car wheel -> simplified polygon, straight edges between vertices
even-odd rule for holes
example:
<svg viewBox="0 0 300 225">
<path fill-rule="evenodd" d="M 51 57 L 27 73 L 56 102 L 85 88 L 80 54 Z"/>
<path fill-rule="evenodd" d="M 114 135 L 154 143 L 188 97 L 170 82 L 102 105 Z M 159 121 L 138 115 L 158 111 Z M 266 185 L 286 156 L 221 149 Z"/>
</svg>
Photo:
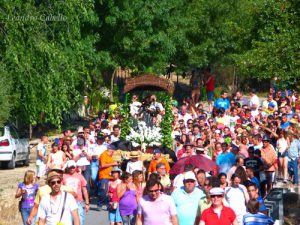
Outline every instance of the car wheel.
<svg viewBox="0 0 300 225">
<path fill-rule="evenodd" d="M 15 157 L 13 153 L 12 158 L 8 163 L 7 166 L 8 169 L 14 169 L 15 167 Z"/>
<path fill-rule="evenodd" d="M 29 166 L 29 159 L 30 161 L 29 157 L 30 155 L 28 150 L 27 156 L 26 154 L 26 158 L 23 162 L 24 166 Z"/>
</svg>

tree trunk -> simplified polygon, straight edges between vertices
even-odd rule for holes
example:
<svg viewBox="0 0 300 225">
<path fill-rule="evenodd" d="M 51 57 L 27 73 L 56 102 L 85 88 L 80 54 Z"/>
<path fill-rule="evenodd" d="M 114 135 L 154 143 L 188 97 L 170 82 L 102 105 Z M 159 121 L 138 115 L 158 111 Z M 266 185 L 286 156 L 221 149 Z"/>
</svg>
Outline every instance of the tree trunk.
<svg viewBox="0 0 300 225">
<path fill-rule="evenodd" d="M 33 125 L 29 124 L 29 140 L 33 139 L 32 138 L 32 126 Z"/>
<path fill-rule="evenodd" d="M 114 80 L 116 72 L 117 69 L 115 69 L 112 75 L 111 80 L 111 92 L 110 101 L 112 101 L 113 103 L 114 99 L 113 92 L 114 84 Z"/>
</svg>

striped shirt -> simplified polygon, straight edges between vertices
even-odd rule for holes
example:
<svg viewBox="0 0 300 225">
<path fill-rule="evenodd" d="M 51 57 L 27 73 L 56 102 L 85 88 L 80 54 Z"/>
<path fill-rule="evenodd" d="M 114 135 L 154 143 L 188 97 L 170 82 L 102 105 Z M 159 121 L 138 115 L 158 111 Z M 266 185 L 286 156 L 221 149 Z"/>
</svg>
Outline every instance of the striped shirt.
<svg viewBox="0 0 300 225">
<path fill-rule="evenodd" d="M 248 213 L 243 216 L 243 224 L 246 225 L 273 225 L 274 223 L 273 219 L 269 217 L 264 214 L 260 213 L 254 214 L 252 214 L 248 212 Z"/>
</svg>

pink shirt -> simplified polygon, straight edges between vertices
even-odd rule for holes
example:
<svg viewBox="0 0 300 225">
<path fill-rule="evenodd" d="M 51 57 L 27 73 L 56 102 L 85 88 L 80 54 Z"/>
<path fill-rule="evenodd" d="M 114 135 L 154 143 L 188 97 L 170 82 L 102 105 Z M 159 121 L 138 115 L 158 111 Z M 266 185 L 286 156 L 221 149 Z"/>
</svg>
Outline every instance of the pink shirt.
<svg viewBox="0 0 300 225">
<path fill-rule="evenodd" d="M 154 201 L 150 200 L 149 196 L 147 195 L 144 196 L 139 200 L 137 213 L 142 215 L 143 217 L 143 225 L 171 225 L 171 216 L 173 215 L 177 215 L 176 208 L 174 201 L 172 197 L 164 194 L 161 194 L 161 195 L 158 199 Z"/>
<path fill-rule="evenodd" d="M 76 202 L 82 202 L 83 200 L 82 187 L 86 187 L 87 185 L 87 183 L 85 179 L 82 175 L 75 172 L 73 175 L 68 174 L 64 174 L 63 177 L 63 184 L 72 188 L 77 194 Z"/>
</svg>

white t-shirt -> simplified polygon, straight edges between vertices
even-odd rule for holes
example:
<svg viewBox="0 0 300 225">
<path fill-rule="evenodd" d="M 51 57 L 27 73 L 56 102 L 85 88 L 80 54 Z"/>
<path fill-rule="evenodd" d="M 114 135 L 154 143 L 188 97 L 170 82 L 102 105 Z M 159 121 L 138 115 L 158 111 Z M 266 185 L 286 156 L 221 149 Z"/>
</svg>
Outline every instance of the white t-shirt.
<svg viewBox="0 0 300 225">
<path fill-rule="evenodd" d="M 114 136 L 113 134 L 109 137 L 111 137 L 111 143 L 115 142 L 120 140 L 120 137 L 118 136 Z"/>
<path fill-rule="evenodd" d="M 77 166 L 85 166 L 90 165 L 90 161 L 88 160 L 86 156 L 80 156 L 77 162 L 76 163 Z M 81 154 L 82 152 L 82 150 L 80 149 L 74 149 L 73 152 L 73 156 L 76 156 Z M 86 154 L 91 154 L 91 151 L 90 153 L 89 148 L 84 147 L 84 150 L 88 153 Z"/>
<path fill-rule="evenodd" d="M 45 160 L 41 158 L 38 154 L 39 151 L 42 150 L 42 155 L 46 156 L 46 147 L 43 143 L 39 143 L 37 147 L 37 156 L 36 165 L 38 165 L 45 164 Z"/>
<path fill-rule="evenodd" d="M 258 115 L 259 113 L 258 108 L 259 110 L 260 103 L 259 99 L 257 95 L 253 95 L 250 100 L 250 104 L 249 104 L 251 108 L 254 104 L 255 105 L 258 107 L 255 109 L 251 109 L 251 115 L 254 117 Z"/>
<path fill-rule="evenodd" d="M 107 150 L 107 145 L 103 145 L 104 144 L 100 145 L 95 145 L 91 150 L 91 154 L 93 155 L 97 155 L 98 157 L 99 158 L 102 153 Z"/>
<path fill-rule="evenodd" d="M 141 105 L 141 103 L 139 102 L 132 102 L 130 105 L 130 113 L 133 117 L 137 114 L 138 114 L 139 109 Z"/>
<path fill-rule="evenodd" d="M 135 162 L 130 161 L 127 163 L 126 172 L 130 173 L 131 175 L 133 171 L 138 170 L 143 171 L 143 162 L 139 160 Z"/>
<path fill-rule="evenodd" d="M 46 220 L 46 225 L 57 225 L 60 219 L 62 212 L 63 205 L 64 199 L 65 194 L 67 194 L 65 205 L 64 213 L 63 213 L 61 221 L 64 224 L 72 224 L 72 211 L 77 210 L 78 208 L 77 203 L 74 197 L 70 194 L 66 192 L 62 192 L 57 198 L 57 201 L 55 202 L 50 198 L 50 194 L 43 196 L 39 205 L 37 216 L 37 218 L 47 219 Z"/>
<path fill-rule="evenodd" d="M 179 188 L 185 185 L 183 183 L 184 177 L 184 175 L 183 174 L 179 174 L 175 177 L 173 185 L 175 188 Z"/>
<path fill-rule="evenodd" d="M 225 190 L 225 197 L 229 205 L 234 211 L 237 216 L 240 216 L 245 214 L 246 212 L 246 200 L 247 190 L 245 186 L 240 184 L 238 187 L 226 187 Z"/>
<path fill-rule="evenodd" d="M 278 150 L 279 153 L 282 153 L 287 150 L 288 146 L 288 143 L 286 139 L 282 138 L 281 138 L 277 140 L 276 146 Z"/>
</svg>

